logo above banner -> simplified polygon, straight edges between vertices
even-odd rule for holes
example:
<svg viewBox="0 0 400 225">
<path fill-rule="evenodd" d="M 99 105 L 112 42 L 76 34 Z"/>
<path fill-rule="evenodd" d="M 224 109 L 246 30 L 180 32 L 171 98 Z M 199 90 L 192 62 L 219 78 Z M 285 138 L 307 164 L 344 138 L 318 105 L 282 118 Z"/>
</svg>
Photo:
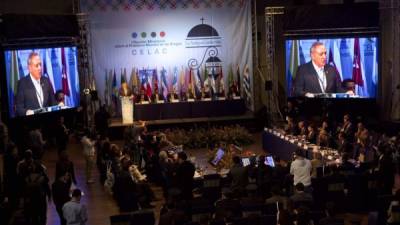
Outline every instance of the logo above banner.
<svg viewBox="0 0 400 225">
<path fill-rule="evenodd" d="M 109 10 L 116 11 L 121 10 L 125 11 L 136 10 L 157 10 L 155 9 L 163 10 L 188 9 L 192 8 L 196 9 L 201 8 L 210 8 L 217 7 L 215 8 L 230 7 L 244 7 L 246 0 L 124 0 L 85 0 L 80 2 L 82 2 L 82 6 L 89 11 L 98 11 L 96 10 L 105 11 Z"/>
</svg>

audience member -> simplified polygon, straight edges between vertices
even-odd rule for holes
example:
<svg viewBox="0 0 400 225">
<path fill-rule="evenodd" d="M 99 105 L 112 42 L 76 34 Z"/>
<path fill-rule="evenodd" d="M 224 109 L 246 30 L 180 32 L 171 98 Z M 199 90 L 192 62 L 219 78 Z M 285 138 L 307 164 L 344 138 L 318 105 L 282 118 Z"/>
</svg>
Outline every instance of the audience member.
<svg viewBox="0 0 400 225">
<path fill-rule="evenodd" d="M 295 209 L 301 206 L 309 207 L 311 206 L 313 202 L 313 198 L 311 194 L 305 192 L 304 189 L 305 188 L 303 184 L 301 183 L 297 183 L 295 186 L 295 192 L 291 197 L 290 195 L 290 200 L 294 209 Z"/>
<path fill-rule="evenodd" d="M 292 163 L 290 168 L 290 172 L 294 177 L 293 182 L 294 186 L 301 182 L 305 187 L 308 191 L 311 187 L 311 176 L 312 166 L 310 160 L 304 158 L 304 154 L 302 149 L 297 149 L 295 153 L 295 159 Z"/>
<path fill-rule="evenodd" d="M 105 105 L 101 105 L 101 107 L 95 112 L 95 116 L 94 117 L 96 130 L 102 135 L 107 135 L 108 126 L 110 115 L 107 111 Z"/>
<path fill-rule="evenodd" d="M 307 128 L 304 120 L 300 120 L 298 123 L 297 130 L 297 135 L 301 136 L 302 137 L 306 138 L 307 134 Z"/>
<path fill-rule="evenodd" d="M 399 211 L 395 212 L 393 209 L 396 207 L 400 207 L 400 190 L 397 190 L 392 201 L 391 202 L 387 211 L 388 216 L 387 219 L 387 223 L 390 224 L 396 224 L 400 223 L 400 213 Z"/>
<path fill-rule="evenodd" d="M 55 135 L 56 145 L 59 153 L 66 150 L 67 142 L 68 144 L 69 134 L 69 128 L 68 130 L 64 123 L 64 117 L 61 116 L 59 119 L 55 128 Z"/>
<path fill-rule="evenodd" d="M 231 189 L 235 196 L 240 196 L 244 194 L 245 188 L 248 183 L 248 173 L 247 168 L 243 167 L 241 163 L 241 160 L 239 156 L 233 156 L 232 160 L 233 164 L 229 171 L 228 176 L 232 179 L 231 184 Z"/>
<path fill-rule="evenodd" d="M 313 159 L 311 161 L 312 170 L 311 175 L 312 178 L 317 178 L 317 171 L 318 169 L 323 167 L 323 165 L 322 156 L 320 152 L 313 152 Z"/>
<path fill-rule="evenodd" d="M 354 138 L 354 130 L 352 123 L 350 119 L 350 115 L 349 114 L 345 114 L 343 117 L 343 124 L 340 128 L 339 126 L 339 132 L 343 132 L 346 140 L 351 143 L 353 142 Z"/>
<path fill-rule="evenodd" d="M 235 197 L 235 193 L 234 193 L 228 188 L 224 188 L 222 191 L 222 195 L 221 199 L 217 200 L 215 203 L 215 210 L 214 219 L 219 220 L 224 220 L 231 221 L 231 219 L 237 217 L 235 218 L 241 217 L 242 214 L 240 200 L 236 198 Z"/>
<path fill-rule="evenodd" d="M 43 155 L 44 151 L 44 144 L 46 143 L 43 139 L 42 133 L 40 129 L 41 128 L 36 127 L 29 132 L 29 146 L 32 151 L 34 160 L 35 159 L 41 159 Z"/>
<path fill-rule="evenodd" d="M 54 204 L 56 208 L 56 210 L 59 216 L 61 225 L 66 225 L 66 221 L 63 215 L 63 210 L 62 212 L 63 205 L 69 201 L 70 201 L 70 192 L 71 176 L 68 172 L 64 171 L 64 174 L 59 176 L 54 182 L 52 185 L 52 195 Z"/>
<path fill-rule="evenodd" d="M 121 212 L 130 212 L 134 211 L 138 209 L 138 201 L 137 188 L 137 184 L 135 179 L 130 172 L 129 169 L 131 165 L 129 161 L 125 160 L 125 161 L 121 162 L 122 169 L 118 172 L 116 174 L 115 182 L 113 188 L 113 193 L 118 205 Z"/>
<path fill-rule="evenodd" d="M 56 170 L 55 174 L 56 174 L 55 178 L 56 180 L 61 177 L 65 175 L 65 173 L 68 173 L 69 174 L 71 179 L 68 179 L 69 188 L 70 186 L 71 188 L 71 181 L 75 184 L 73 185 L 77 185 L 77 183 L 75 173 L 74 166 L 73 162 L 69 160 L 69 156 L 68 156 L 67 152 L 64 151 L 59 154 L 59 158 L 57 162 L 56 163 Z"/>
<path fill-rule="evenodd" d="M 195 171 L 195 167 L 192 162 L 189 161 L 185 152 L 179 152 L 178 155 L 178 164 L 175 176 L 176 176 L 177 184 L 177 188 L 181 189 L 182 197 L 183 199 L 188 200 L 192 199 L 193 182 L 194 182 L 193 178 Z"/>
<path fill-rule="evenodd" d="M 33 163 L 28 166 L 26 171 L 26 175 L 24 179 L 24 211 L 27 223 L 34 225 L 45 225 L 47 218 L 47 197 L 50 202 L 51 197 L 51 193 L 50 188 L 48 184 L 49 180 L 45 170 L 44 166 L 38 163 Z"/>
<path fill-rule="evenodd" d="M 82 191 L 78 189 L 74 189 L 72 193 L 72 198 L 69 202 L 65 203 L 62 209 L 63 215 L 67 223 L 65 224 L 70 225 L 74 225 L 78 224 L 81 225 L 85 225 L 88 219 L 87 211 L 86 206 L 80 203 L 82 195 Z"/>
<path fill-rule="evenodd" d="M 289 117 L 287 119 L 287 124 L 285 128 L 285 133 L 289 135 L 295 135 L 297 131 L 294 119 L 295 118 Z"/>
<path fill-rule="evenodd" d="M 94 183 L 93 179 L 92 178 L 92 172 L 95 161 L 95 156 L 96 152 L 95 147 L 95 143 L 91 138 L 89 134 L 89 131 L 86 131 L 84 135 L 81 140 L 81 141 L 83 148 L 83 152 L 85 157 L 86 165 L 85 171 L 86 175 L 86 180 L 88 184 Z"/>
<path fill-rule="evenodd" d="M 273 186 L 271 189 L 271 197 L 266 199 L 265 203 L 268 204 L 276 204 L 277 202 L 282 205 L 283 209 L 288 209 L 288 198 L 283 195 L 282 194 L 279 186 Z"/>
<path fill-rule="evenodd" d="M 8 204 L 10 206 L 11 210 L 15 209 L 18 205 L 18 203 L 21 191 L 21 183 L 18 177 L 17 170 L 17 166 L 19 161 L 18 150 L 16 145 L 12 142 L 8 142 L 6 150 L 4 157 L 4 192 L 5 200 Z"/>
<path fill-rule="evenodd" d="M 395 174 L 396 170 L 394 166 L 393 161 L 392 152 L 391 152 L 389 147 L 385 146 L 380 146 L 378 149 L 379 156 L 378 157 L 377 175 L 379 188 L 381 192 L 381 194 L 391 194 L 395 183 Z"/>
<path fill-rule="evenodd" d="M 266 156 L 262 155 L 259 157 L 258 164 L 256 178 L 258 189 L 260 193 L 263 197 L 265 197 L 269 194 L 271 183 L 272 185 L 273 172 L 273 168 L 270 166 L 265 164 L 265 157 Z"/>
<path fill-rule="evenodd" d="M 317 136 L 314 125 L 312 124 L 310 124 L 307 128 L 307 132 L 306 141 L 307 141 L 313 144 L 316 144 L 317 138 Z"/>
</svg>

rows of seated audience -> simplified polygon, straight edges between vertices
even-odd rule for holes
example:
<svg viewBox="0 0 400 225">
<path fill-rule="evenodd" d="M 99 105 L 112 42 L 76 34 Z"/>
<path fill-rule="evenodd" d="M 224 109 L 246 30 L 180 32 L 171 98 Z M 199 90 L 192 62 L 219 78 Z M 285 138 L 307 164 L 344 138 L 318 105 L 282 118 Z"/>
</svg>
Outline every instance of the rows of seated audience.
<svg viewBox="0 0 400 225">
<path fill-rule="evenodd" d="M 86 182 L 92 184 L 96 178 L 91 177 L 91 168 L 96 164 L 100 174 L 99 181 L 108 193 L 112 194 L 121 212 L 119 216 L 110 217 L 112 222 L 124 218 L 134 224 L 154 224 L 154 206 L 152 202 L 157 200 L 150 186 L 154 185 L 162 187 L 165 203 L 160 211 L 159 225 L 213 224 L 344 224 L 343 212 L 365 213 L 377 211 L 376 224 L 395 224 L 400 222 L 400 191 L 392 194 L 395 174 L 398 170 L 400 137 L 389 137 L 369 129 L 362 121 L 357 121 L 356 128 L 350 115 L 344 115 L 343 120 L 337 127 L 326 120 L 310 122 L 304 119 L 299 119 L 298 113 L 288 109 L 286 130 L 287 134 L 301 137 L 312 143 L 337 149 L 341 156 L 341 164 L 326 164 L 321 154 L 316 151 L 311 159 L 307 159 L 301 149 L 297 149 L 294 160 L 288 163 L 275 156 L 275 168 L 265 164 L 265 156 L 252 157 L 249 165 L 243 167 L 240 155 L 233 155 L 232 160 L 233 164 L 226 176 L 218 174 L 207 174 L 201 177 L 194 177 L 196 168 L 185 152 L 180 150 L 160 131 L 149 132 L 145 125 L 126 127 L 123 136 L 123 145 L 119 146 L 108 139 L 103 126 L 100 133 L 85 131 L 81 140 L 86 161 Z M 1 144 L 5 147 L 4 158 L 4 187 L 0 195 L 1 224 L 6 224 L 13 212 L 22 206 L 27 224 L 46 224 L 47 200 L 52 198 L 60 218 L 61 224 L 65 224 L 62 211 L 63 204 L 69 201 L 69 190 L 76 181 L 73 162 L 69 159 L 63 141 L 59 149 L 59 159 L 56 165 L 56 176 L 51 186 L 45 165 L 41 161 L 44 142 L 38 129 L 30 133 L 33 142 L 43 144 L 20 149 L 8 139 Z"/>
</svg>

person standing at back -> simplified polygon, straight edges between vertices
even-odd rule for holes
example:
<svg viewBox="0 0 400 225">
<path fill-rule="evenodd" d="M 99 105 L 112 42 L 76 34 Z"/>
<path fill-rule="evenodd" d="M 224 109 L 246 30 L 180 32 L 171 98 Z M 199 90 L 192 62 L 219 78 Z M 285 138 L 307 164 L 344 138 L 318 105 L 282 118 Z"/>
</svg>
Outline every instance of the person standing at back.
<svg viewBox="0 0 400 225">
<path fill-rule="evenodd" d="M 85 225 L 88 219 L 87 211 L 86 206 L 80 203 L 81 198 L 82 194 L 81 190 L 77 189 L 74 189 L 72 193 L 72 198 L 69 202 L 65 203 L 62 209 L 63 215 L 66 221 L 66 225 Z"/>
<path fill-rule="evenodd" d="M 295 160 L 291 163 L 290 172 L 294 177 L 293 180 L 293 184 L 294 186 L 298 184 L 298 183 L 302 183 L 304 185 L 306 192 L 310 190 L 311 186 L 311 176 L 312 166 L 310 160 L 304 158 L 304 154 L 302 148 L 301 150 L 300 148 L 296 150 L 295 155 Z"/>
</svg>

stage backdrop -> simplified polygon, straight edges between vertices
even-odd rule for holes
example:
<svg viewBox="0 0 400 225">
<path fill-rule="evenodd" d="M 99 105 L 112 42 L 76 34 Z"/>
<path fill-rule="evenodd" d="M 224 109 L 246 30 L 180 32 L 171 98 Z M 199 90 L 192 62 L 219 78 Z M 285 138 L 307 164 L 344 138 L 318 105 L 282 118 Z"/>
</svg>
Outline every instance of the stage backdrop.
<svg viewBox="0 0 400 225">
<path fill-rule="evenodd" d="M 214 76 L 214 80 L 209 83 L 216 92 L 226 94 L 230 86 L 237 84 L 238 88 L 248 107 L 253 109 L 253 97 L 251 25 L 251 1 L 243 0 L 193 0 L 189 1 L 175 0 L 122 1 L 110 0 L 81 0 L 83 10 L 88 13 L 91 25 L 94 70 L 97 88 L 104 101 L 109 104 L 115 96 L 122 80 L 129 82 L 133 86 L 138 86 L 147 92 L 157 90 L 164 94 L 174 89 L 176 93 L 200 89 L 206 86 L 208 77 Z"/>
</svg>

